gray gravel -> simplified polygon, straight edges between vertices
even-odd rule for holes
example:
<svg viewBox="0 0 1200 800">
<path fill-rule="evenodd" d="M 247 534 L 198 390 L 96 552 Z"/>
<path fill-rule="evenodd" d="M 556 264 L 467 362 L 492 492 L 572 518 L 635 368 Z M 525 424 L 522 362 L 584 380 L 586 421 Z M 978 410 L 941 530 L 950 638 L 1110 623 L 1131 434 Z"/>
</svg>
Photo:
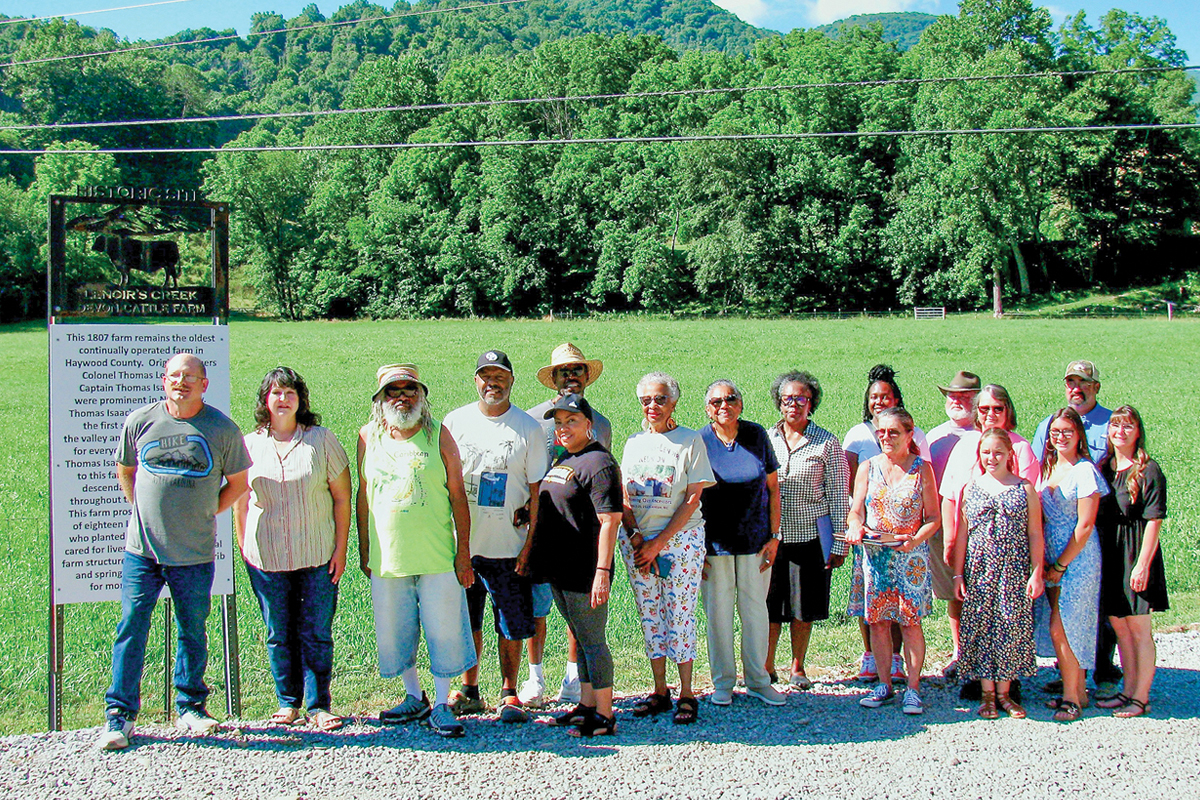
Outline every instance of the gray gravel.
<svg viewBox="0 0 1200 800">
<path fill-rule="evenodd" d="M 281 730 L 261 722 L 234 722 L 216 736 L 192 737 L 163 726 L 139 727 L 129 750 L 110 754 L 93 748 L 98 729 L 0 738 L 0 796 L 36 798 L 427 798 L 792 798 L 804 796 L 850 798 L 941 798 L 1081 797 L 1186 799 L 1200 795 L 1200 629 L 1158 635 L 1159 665 L 1150 717 L 1122 721 L 1094 708 L 1070 726 L 1053 723 L 1036 688 L 1027 691 L 1028 720 L 979 721 L 971 704 L 957 700 L 957 687 L 922 683 L 927 712 L 920 717 L 904 717 L 898 705 L 866 711 L 855 701 L 867 691 L 855 681 L 821 680 L 811 692 L 792 694 L 784 708 L 769 708 L 739 693 L 730 708 L 701 704 L 701 720 L 693 727 L 673 726 L 669 719 L 635 720 L 628 713 L 633 698 L 622 699 L 617 737 L 578 741 L 543 723 L 507 726 L 485 716 L 468 718 L 466 738 L 444 741 L 423 726 L 382 728 L 372 720 L 358 720 L 336 735 L 304 729 Z"/>
</svg>

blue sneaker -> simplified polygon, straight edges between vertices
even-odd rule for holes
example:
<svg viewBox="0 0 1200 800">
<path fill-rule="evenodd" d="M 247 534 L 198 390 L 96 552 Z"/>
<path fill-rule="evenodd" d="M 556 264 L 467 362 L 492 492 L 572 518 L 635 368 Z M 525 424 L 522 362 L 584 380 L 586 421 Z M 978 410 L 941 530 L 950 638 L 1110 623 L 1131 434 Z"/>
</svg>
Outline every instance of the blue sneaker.
<svg viewBox="0 0 1200 800">
<path fill-rule="evenodd" d="M 419 698 L 411 694 L 406 697 L 403 702 L 393 708 L 380 712 L 379 719 L 382 724 L 399 724 L 422 720 L 428 717 L 431 712 L 429 702 L 424 692 Z"/>
<path fill-rule="evenodd" d="M 429 717 L 428 723 L 433 730 L 444 738 L 457 738 L 463 736 L 465 732 L 465 728 L 457 719 L 448 704 L 442 703 L 433 707 Z"/>
<path fill-rule="evenodd" d="M 105 750 L 119 750 L 128 747 L 135 727 L 133 720 L 125 716 L 125 712 L 118 708 L 108 709 L 107 716 L 106 729 L 102 732 L 97 742 L 98 747 Z"/>
</svg>

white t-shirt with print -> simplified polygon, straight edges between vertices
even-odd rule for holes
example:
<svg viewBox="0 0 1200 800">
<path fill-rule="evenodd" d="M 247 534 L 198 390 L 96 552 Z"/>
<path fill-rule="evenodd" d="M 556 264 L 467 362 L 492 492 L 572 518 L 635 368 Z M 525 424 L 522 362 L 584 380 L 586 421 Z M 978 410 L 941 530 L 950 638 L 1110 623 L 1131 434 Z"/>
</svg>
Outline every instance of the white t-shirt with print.
<svg viewBox="0 0 1200 800">
<path fill-rule="evenodd" d="M 705 445 L 697 431 L 684 427 L 679 427 L 662 434 L 647 431 L 635 434 L 628 439 L 622 455 L 621 470 L 627 497 L 639 528 L 648 538 L 664 530 L 677 509 L 686 501 L 686 489 L 689 484 L 715 485 L 716 481 L 709 462 Z M 698 508 L 682 529 L 688 530 L 698 526 L 704 521 Z"/>
</svg>

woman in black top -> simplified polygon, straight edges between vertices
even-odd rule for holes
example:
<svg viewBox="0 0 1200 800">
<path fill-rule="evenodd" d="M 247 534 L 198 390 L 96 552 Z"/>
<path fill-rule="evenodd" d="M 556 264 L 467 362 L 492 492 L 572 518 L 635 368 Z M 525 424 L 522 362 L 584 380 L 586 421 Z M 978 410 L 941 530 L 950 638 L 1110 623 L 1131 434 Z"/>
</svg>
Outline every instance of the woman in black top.
<svg viewBox="0 0 1200 800">
<path fill-rule="evenodd" d="M 1138 717 L 1148 711 L 1149 695 L 1155 672 L 1156 650 L 1152 635 L 1151 612 L 1168 609 L 1164 564 L 1159 543 L 1160 530 L 1166 515 L 1166 480 L 1156 462 L 1147 455 L 1145 433 L 1139 412 L 1128 404 L 1113 411 L 1108 426 L 1107 454 L 1101 472 L 1114 491 L 1102 499 L 1097 523 L 1101 549 L 1101 609 L 1109 618 L 1117 637 L 1123 672 L 1123 691 L 1111 699 L 1099 700 L 1096 706 L 1113 709 L 1114 717 Z"/>
<path fill-rule="evenodd" d="M 551 583 L 554 600 L 579 645 L 580 704 L 555 719 L 556 724 L 572 727 L 574 736 L 612 735 L 617 728 L 612 706 L 613 666 L 605 631 L 617 532 L 621 522 L 622 500 L 620 469 L 610 453 L 593 438 L 591 405 L 577 393 L 561 396 L 544 417 L 554 419 L 556 440 L 566 450 L 542 480 L 531 560 L 539 581 Z"/>
</svg>

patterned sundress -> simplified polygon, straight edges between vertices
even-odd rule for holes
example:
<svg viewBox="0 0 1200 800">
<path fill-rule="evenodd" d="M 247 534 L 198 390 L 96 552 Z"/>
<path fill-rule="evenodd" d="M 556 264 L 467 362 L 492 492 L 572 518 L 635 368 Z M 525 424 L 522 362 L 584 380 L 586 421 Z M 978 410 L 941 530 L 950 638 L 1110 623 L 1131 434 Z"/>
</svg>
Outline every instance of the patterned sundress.
<svg viewBox="0 0 1200 800">
<path fill-rule="evenodd" d="M 1082 549 L 1059 580 L 1059 594 L 1058 605 L 1069 646 L 1084 670 L 1094 669 L 1096 635 L 1098 626 L 1101 568 L 1099 537 L 1094 530 Z M 1046 562 L 1052 563 L 1061 555 L 1073 536 L 1078 520 L 1078 501 L 1093 494 L 1106 495 L 1110 489 L 1089 460 L 1079 460 L 1055 488 L 1045 487 L 1040 480 L 1038 486 L 1043 514 Z M 1047 570 L 1048 590 L 1035 602 L 1035 623 L 1037 634 L 1037 655 L 1048 658 L 1056 656 L 1049 631 L 1050 611 L 1048 596 L 1052 587 L 1053 570 Z"/>
<path fill-rule="evenodd" d="M 901 552 L 898 548 L 874 545 L 856 546 L 856 557 L 862 562 L 862 585 L 857 595 L 852 585 L 848 614 L 864 617 L 867 623 L 896 622 L 904 626 L 915 625 L 932 610 L 932 586 L 929 562 L 930 554 L 928 543 L 923 543 L 909 553 Z M 880 462 L 883 457 L 879 456 L 869 460 L 866 506 L 866 526 L 872 529 L 894 533 L 915 534 L 922 525 L 922 491 L 921 468 L 924 459 L 917 455 L 905 476 L 890 488 L 886 483 Z"/>
<path fill-rule="evenodd" d="M 967 680 L 1007 681 L 1036 674 L 1036 664 L 1033 634 L 1033 602 L 1025 595 L 1029 575 L 1028 498 L 1024 484 L 1013 485 L 993 496 L 972 482 L 964 493 L 961 508 L 967 527 L 967 551 L 964 573 L 967 595 L 962 607 L 959 666 L 959 674 Z"/>
</svg>

